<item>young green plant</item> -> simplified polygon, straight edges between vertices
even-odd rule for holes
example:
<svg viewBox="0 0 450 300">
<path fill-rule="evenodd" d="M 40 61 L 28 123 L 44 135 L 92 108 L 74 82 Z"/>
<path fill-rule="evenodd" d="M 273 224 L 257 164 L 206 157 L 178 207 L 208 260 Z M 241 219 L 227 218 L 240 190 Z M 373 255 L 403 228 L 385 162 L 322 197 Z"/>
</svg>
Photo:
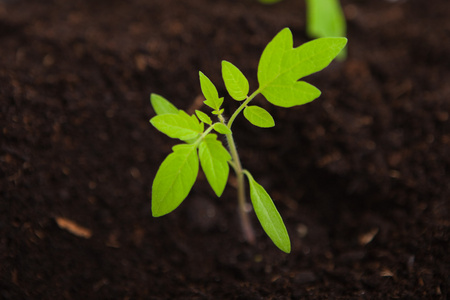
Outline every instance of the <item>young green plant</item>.
<svg viewBox="0 0 450 300">
<path fill-rule="evenodd" d="M 319 71 L 328 66 L 344 47 L 348 41 L 344 38 L 320 38 L 294 48 L 292 33 L 286 28 L 279 32 L 265 48 L 259 62 L 257 75 L 259 86 L 253 93 L 249 94 L 249 82 L 240 70 L 230 62 L 222 61 L 222 77 L 229 95 L 235 100 L 242 102 L 226 122 L 225 110 L 222 106 L 224 98 L 219 96 L 217 89 L 207 76 L 200 72 L 199 76 L 201 89 L 205 99 L 204 104 L 211 109 L 211 113 L 217 120 L 213 121 L 209 115 L 198 110 L 192 116 L 180 110 L 163 97 L 155 94 L 151 94 L 151 102 L 156 114 L 150 121 L 155 128 L 172 138 L 179 139 L 182 143 L 173 147 L 173 152 L 166 157 L 157 171 L 152 187 L 152 213 L 155 218 L 171 212 L 179 206 L 188 195 L 196 180 L 200 165 L 212 189 L 219 198 L 223 194 L 229 175 L 229 165 L 236 172 L 238 208 L 245 238 L 251 245 L 256 240 L 248 215 L 245 186 L 245 177 L 247 177 L 250 191 L 250 199 L 257 217 L 267 235 L 279 249 L 287 253 L 291 251 L 289 235 L 282 219 L 271 198 L 264 188 L 256 181 L 249 171 L 243 168 L 238 154 L 233 136 L 235 120 L 241 112 L 250 123 L 258 127 L 267 128 L 272 127 L 276 124 L 268 111 L 257 105 L 250 105 L 251 101 L 259 94 L 263 95 L 267 101 L 274 105 L 287 108 L 307 103 L 319 97 L 321 93 L 317 88 L 299 79 Z M 225 136 L 228 149 L 221 142 L 217 135 Z"/>
</svg>

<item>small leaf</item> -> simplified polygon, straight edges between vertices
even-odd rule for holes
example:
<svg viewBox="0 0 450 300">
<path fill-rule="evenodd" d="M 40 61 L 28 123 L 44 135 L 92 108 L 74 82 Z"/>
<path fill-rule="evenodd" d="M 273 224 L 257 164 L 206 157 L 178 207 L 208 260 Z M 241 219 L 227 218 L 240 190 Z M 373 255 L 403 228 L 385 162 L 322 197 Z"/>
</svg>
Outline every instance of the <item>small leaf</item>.
<svg viewBox="0 0 450 300">
<path fill-rule="evenodd" d="M 217 111 L 212 111 L 211 113 L 215 115 L 219 115 L 223 114 L 224 110 L 223 108 Z"/>
<path fill-rule="evenodd" d="M 224 147 L 221 142 L 217 140 L 217 136 L 214 134 L 208 134 L 199 145 L 199 156 L 201 165 L 203 170 L 210 185 L 214 191 L 217 196 L 220 197 L 226 185 L 229 173 L 229 168 L 228 161 L 232 159 L 229 153 Z"/>
<path fill-rule="evenodd" d="M 179 109 L 178 114 L 164 114 L 158 115 L 154 117 L 150 120 L 151 124 L 157 129 L 172 138 L 177 138 L 184 141 L 192 139 L 196 137 L 203 132 L 203 125 L 198 120 L 195 116 L 190 116 L 185 112 Z"/>
<path fill-rule="evenodd" d="M 248 81 L 241 71 L 235 66 L 231 63 L 226 61 L 222 61 L 222 76 L 227 90 L 232 98 L 238 101 L 246 99 L 248 95 L 249 89 L 249 85 Z"/>
<path fill-rule="evenodd" d="M 257 217 L 266 233 L 278 248 L 286 253 L 290 253 L 291 249 L 290 241 L 288 233 L 283 221 L 271 198 L 262 186 L 258 184 L 248 172 L 245 172 L 249 180 L 251 201 Z"/>
<path fill-rule="evenodd" d="M 197 116 L 200 120 L 201 121 L 209 125 L 213 124 L 211 119 L 208 115 L 201 111 L 197 110 L 195 111 Z"/>
<path fill-rule="evenodd" d="M 181 144 L 173 147 L 173 152 L 167 156 L 159 168 L 152 185 L 152 214 L 155 218 L 169 213 L 178 207 L 187 196 L 196 180 L 198 172 L 199 164 L 197 152 L 197 148 L 195 145 Z"/>
<path fill-rule="evenodd" d="M 244 109 L 243 113 L 245 118 L 251 123 L 256 126 L 264 128 L 267 128 L 275 126 L 275 124 L 274 120 L 268 111 L 258 106 L 248 106 Z"/>
<path fill-rule="evenodd" d="M 263 94 L 268 101 L 273 104 L 282 107 L 288 108 L 293 106 L 305 104 L 312 101 L 316 99 L 321 95 L 321 91 L 315 87 L 310 84 L 303 81 L 298 81 L 293 83 L 285 82 L 280 82 L 276 85 L 272 85 L 265 88 Z"/>
<path fill-rule="evenodd" d="M 215 110 L 219 110 L 221 105 L 223 102 L 223 98 L 219 98 L 218 96 L 218 92 L 216 88 L 209 78 L 201 72 L 199 72 L 200 83 L 202 92 L 206 100 L 203 102 L 207 105 Z"/>
<path fill-rule="evenodd" d="M 215 123 L 213 126 L 214 130 L 218 132 L 218 133 L 225 134 L 231 134 L 232 132 L 227 126 L 221 123 Z"/>
<path fill-rule="evenodd" d="M 203 133 L 204 129 L 204 123 L 200 122 L 196 115 L 192 115 L 190 116 L 192 125 L 194 125 L 198 133 Z"/>
<path fill-rule="evenodd" d="M 178 109 L 171 103 L 168 100 L 161 96 L 157 94 L 152 93 L 150 97 L 152 107 L 157 115 L 166 114 L 178 114 Z"/>
</svg>

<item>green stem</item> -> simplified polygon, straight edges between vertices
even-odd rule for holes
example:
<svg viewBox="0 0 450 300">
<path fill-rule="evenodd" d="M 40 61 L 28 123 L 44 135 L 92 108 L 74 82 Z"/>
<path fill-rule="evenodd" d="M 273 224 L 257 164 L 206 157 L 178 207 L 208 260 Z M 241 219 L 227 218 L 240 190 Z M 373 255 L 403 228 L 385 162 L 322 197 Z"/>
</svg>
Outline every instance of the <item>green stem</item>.
<svg viewBox="0 0 450 300">
<path fill-rule="evenodd" d="M 248 104 L 254 98 L 260 93 L 258 88 L 257 90 L 250 95 L 239 107 L 233 114 L 230 118 L 230 119 L 227 126 L 231 129 L 231 127 L 235 119 L 238 115 Z"/>
<path fill-rule="evenodd" d="M 236 147 L 232 134 L 226 134 L 228 145 L 232 159 L 232 165 L 236 173 L 237 183 L 238 207 L 241 224 L 244 236 L 246 241 L 250 244 L 255 244 L 255 235 L 249 217 L 246 207 L 247 206 L 245 192 L 245 188 L 244 173 Z M 219 120 L 225 125 L 227 125 L 222 115 L 219 115 Z M 250 101 L 246 101 L 247 103 Z"/>
<path fill-rule="evenodd" d="M 211 124 L 202 134 L 201 136 L 197 138 L 197 139 L 194 143 L 197 147 L 200 143 L 205 137 L 207 135 L 213 130 L 213 126 Z"/>
</svg>

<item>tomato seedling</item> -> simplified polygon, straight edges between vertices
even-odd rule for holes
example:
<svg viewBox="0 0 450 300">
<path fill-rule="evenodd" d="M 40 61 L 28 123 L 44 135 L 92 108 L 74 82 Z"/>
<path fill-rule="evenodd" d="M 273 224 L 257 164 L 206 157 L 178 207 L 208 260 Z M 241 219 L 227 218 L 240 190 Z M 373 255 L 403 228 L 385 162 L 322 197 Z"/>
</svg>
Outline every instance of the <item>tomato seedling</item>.
<svg viewBox="0 0 450 300">
<path fill-rule="evenodd" d="M 244 236 L 249 243 L 253 243 L 255 238 L 246 207 L 245 176 L 248 179 L 251 203 L 262 228 L 277 247 L 288 254 L 291 250 L 289 235 L 282 219 L 271 198 L 264 188 L 256 181 L 249 171 L 242 167 L 233 136 L 235 119 L 242 111 L 245 118 L 253 125 L 264 128 L 273 127 L 276 123 L 268 111 L 257 105 L 249 105 L 256 96 L 261 94 L 273 105 L 287 108 L 307 103 L 319 97 L 321 93 L 317 88 L 299 79 L 324 69 L 336 57 L 346 44 L 347 38 L 320 38 L 306 43 L 293 49 L 293 37 L 288 27 L 279 32 L 265 48 L 259 61 L 257 75 L 259 86 L 253 93 L 249 94 L 249 82 L 241 71 L 229 61 L 222 61 L 222 76 L 227 91 L 233 100 L 242 101 L 240 105 L 231 115 L 227 122 L 224 116 L 225 110 L 222 106 L 224 98 L 219 96 L 217 89 L 207 76 L 199 72 L 201 90 L 205 99 L 204 104 L 210 108 L 217 121 L 213 121 L 209 115 L 198 110 L 192 116 L 180 110 L 160 95 L 151 94 L 151 103 L 157 115 L 149 120 L 154 127 L 171 138 L 181 139 L 182 143 L 173 147 L 173 152 L 168 155 L 162 163 L 157 172 L 152 185 L 152 216 L 157 217 L 170 213 L 179 206 L 188 195 L 196 180 L 200 165 L 212 189 L 219 198 L 222 194 L 228 179 L 230 166 L 235 170 L 237 181 L 237 197 Z M 224 147 L 217 134 L 225 136 L 228 148 Z"/>
</svg>

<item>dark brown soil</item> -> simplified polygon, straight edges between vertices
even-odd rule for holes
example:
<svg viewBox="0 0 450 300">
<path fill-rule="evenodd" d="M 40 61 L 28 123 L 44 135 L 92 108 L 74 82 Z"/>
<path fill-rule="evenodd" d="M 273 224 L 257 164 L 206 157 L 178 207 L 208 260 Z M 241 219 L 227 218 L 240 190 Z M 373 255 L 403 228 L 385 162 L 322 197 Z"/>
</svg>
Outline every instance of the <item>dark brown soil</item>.
<svg viewBox="0 0 450 300">
<path fill-rule="evenodd" d="M 253 128 L 241 118 L 236 122 L 236 139 L 244 164 L 273 197 L 287 225 L 293 245 L 292 254 L 281 253 L 263 233 L 253 216 L 258 238 L 257 246 L 250 246 L 243 241 L 236 212 L 235 190 L 231 181 L 222 198 L 217 199 L 201 174 L 188 199 L 172 215 L 152 219 L 150 192 L 153 176 L 174 142 L 157 131 L 147 122 L 154 114 L 148 101 L 151 91 L 165 96 L 181 108 L 189 109 L 200 94 L 198 69 L 207 74 L 225 94 L 220 75 L 220 60 L 227 59 L 242 69 L 256 89 L 256 66 L 264 46 L 282 27 L 291 27 L 297 45 L 306 41 L 303 0 L 285 0 L 274 6 L 263 6 L 255 0 L 227 0 L 39 1 L 0 1 L 0 299 L 447 299 L 450 292 L 450 211 L 450 7 L 447 0 L 419 1 L 343 1 L 348 22 L 349 54 L 347 61 L 333 63 L 330 67 L 308 79 L 324 92 L 314 103 L 288 110 L 271 106 L 258 99 L 275 117 L 278 126 L 268 130 Z M 74 222 L 71 228 L 64 227 L 62 221 Z M 229 111 L 237 105 L 228 98 Z"/>
</svg>

